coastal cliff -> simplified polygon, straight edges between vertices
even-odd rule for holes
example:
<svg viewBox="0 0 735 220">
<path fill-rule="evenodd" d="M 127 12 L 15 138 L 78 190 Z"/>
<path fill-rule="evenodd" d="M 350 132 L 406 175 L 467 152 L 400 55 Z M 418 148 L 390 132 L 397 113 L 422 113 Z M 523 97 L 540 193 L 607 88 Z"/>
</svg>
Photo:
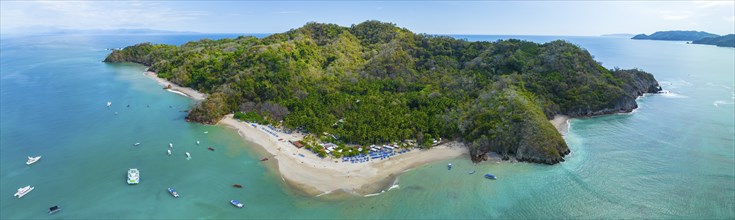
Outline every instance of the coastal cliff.
<svg viewBox="0 0 735 220">
<path fill-rule="evenodd" d="M 310 23 L 302 27 L 260 39 L 242 36 L 235 39 L 210 40 L 206 39 L 177 46 L 144 43 L 113 51 L 104 61 L 109 62 L 134 62 L 149 66 L 160 77 L 211 95 L 188 112 L 187 120 L 211 124 L 216 123 L 226 114 L 237 111 L 258 115 L 268 122 L 290 128 L 300 128 L 340 143 L 364 145 L 396 142 L 408 139 L 416 140 L 419 146 L 429 148 L 436 139 L 461 141 L 469 147 L 472 161 L 481 161 L 487 152 L 496 152 L 507 158 L 512 156 L 522 161 L 551 164 L 561 162 L 569 150 L 561 136 L 547 120 L 557 113 L 578 117 L 631 111 L 637 107 L 634 99 L 644 93 L 661 90 L 653 75 L 639 70 L 605 69 L 585 50 L 567 42 L 558 40 L 542 44 L 512 39 L 493 42 L 472 42 L 448 37 L 417 34 L 389 23 L 367 21 L 350 27 L 328 24 Z"/>
</svg>

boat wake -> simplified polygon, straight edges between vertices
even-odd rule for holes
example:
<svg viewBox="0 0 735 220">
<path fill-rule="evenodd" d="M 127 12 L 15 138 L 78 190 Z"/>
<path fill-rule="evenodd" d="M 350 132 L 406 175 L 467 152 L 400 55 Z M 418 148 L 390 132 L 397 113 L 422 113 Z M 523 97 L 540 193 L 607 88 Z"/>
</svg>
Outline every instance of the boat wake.
<svg viewBox="0 0 735 220">
<path fill-rule="evenodd" d="M 720 107 L 720 105 L 731 105 L 735 104 L 734 102 L 728 102 L 720 100 L 717 100 L 713 102 L 713 105 L 716 107 Z"/>
</svg>

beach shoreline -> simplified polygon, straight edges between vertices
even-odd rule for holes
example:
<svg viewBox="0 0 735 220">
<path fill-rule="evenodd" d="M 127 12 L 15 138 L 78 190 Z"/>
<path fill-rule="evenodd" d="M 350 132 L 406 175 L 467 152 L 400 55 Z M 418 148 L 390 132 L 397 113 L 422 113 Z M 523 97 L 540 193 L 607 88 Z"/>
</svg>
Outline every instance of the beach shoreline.
<svg viewBox="0 0 735 220">
<path fill-rule="evenodd" d="M 287 134 L 270 130 L 266 132 L 267 127 L 257 124 L 244 122 L 233 118 L 233 114 L 228 114 L 216 124 L 233 129 L 238 133 L 243 140 L 257 146 L 258 150 L 263 150 L 268 160 L 263 162 L 278 174 L 289 188 L 294 189 L 296 193 L 312 196 L 347 194 L 365 196 L 374 195 L 388 189 L 402 173 L 407 171 L 430 163 L 463 157 L 469 157 L 469 150 L 464 144 L 455 141 L 443 143 L 430 149 L 418 149 L 383 160 L 373 160 L 362 163 L 345 163 L 335 158 L 321 158 L 307 149 L 299 149 L 289 142 L 302 140 L 305 135 L 298 133 Z M 170 86 L 169 91 L 189 97 L 196 101 L 203 101 L 207 95 L 190 88 L 184 87 L 158 77 L 155 72 L 146 71 L 145 75 L 156 81 L 164 87 Z M 557 115 L 550 121 L 561 134 L 565 135 L 568 130 L 568 121 L 570 117 L 563 115 Z M 500 155 L 494 154 L 488 154 L 488 162 L 492 163 L 511 162 L 515 161 L 503 161 Z M 277 137 L 270 133 L 278 133 Z"/>
<path fill-rule="evenodd" d="M 184 96 L 188 97 L 196 101 L 202 101 L 206 99 L 207 95 L 191 88 L 187 87 L 183 87 L 164 79 L 157 76 L 157 73 L 150 71 L 146 70 L 145 73 L 146 76 L 154 80 L 165 89 L 171 92 Z M 170 87 L 171 88 L 165 88 Z"/>
<path fill-rule="evenodd" d="M 378 193 L 389 188 L 398 176 L 407 171 L 434 162 L 452 159 L 464 156 L 469 158 L 469 151 L 461 142 L 447 142 L 426 150 L 417 149 L 382 160 L 373 160 L 362 163 L 346 163 L 334 158 L 321 158 L 309 150 L 297 148 L 288 141 L 303 140 L 303 135 L 296 133 L 288 134 L 277 132 L 277 137 L 263 130 L 267 128 L 263 125 L 248 123 L 234 119 L 232 114 L 228 114 L 216 124 L 235 130 L 244 141 L 255 145 L 269 155 L 264 163 L 276 163 L 272 168 L 280 175 L 286 185 L 300 193 L 309 196 L 318 196 L 343 193 L 363 196 Z M 158 77 L 156 73 L 151 71 L 146 71 L 145 75 L 154 80 L 164 87 L 170 86 L 169 91 L 189 97 L 196 101 L 203 101 L 207 95 L 190 88 L 180 86 L 167 80 Z"/>
<path fill-rule="evenodd" d="M 362 163 L 343 163 L 340 159 L 330 158 L 321 158 L 307 149 L 299 149 L 292 145 L 289 140 L 294 141 L 301 140 L 304 136 L 300 134 L 292 134 L 278 133 L 278 138 L 261 130 L 261 125 L 248 123 L 237 120 L 230 114 L 224 117 L 218 124 L 235 129 L 243 139 L 256 145 L 265 150 L 270 154 L 269 158 L 277 162 L 276 169 L 286 184 L 309 196 L 317 196 L 341 192 L 363 196 L 379 192 L 388 188 L 395 179 L 407 170 L 422 166 L 429 163 L 457 158 L 463 156 L 468 156 L 468 150 L 463 144 L 456 142 L 450 142 L 439 145 L 427 150 L 414 149 L 410 152 L 402 154 L 383 160 L 373 160 Z"/>
<path fill-rule="evenodd" d="M 554 117 L 550 122 L 557 130 L 562 136 L 564 136 L 568 133 L 569 127 L 569 120 L 572 118 L 566 115 L 555 115 Z"/>
</svg>

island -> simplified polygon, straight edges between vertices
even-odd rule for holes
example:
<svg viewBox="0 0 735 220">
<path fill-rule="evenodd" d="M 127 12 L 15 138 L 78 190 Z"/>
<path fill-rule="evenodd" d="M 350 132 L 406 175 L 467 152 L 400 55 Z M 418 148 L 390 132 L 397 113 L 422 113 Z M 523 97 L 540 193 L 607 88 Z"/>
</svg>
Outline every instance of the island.
<svg viewBox="0 0 735 220">
<path fill-rule="evenodd" d="M 692 41 L 692 44 L 697 44 L 714 45 L 720 47 L 735 47 L 735 34 L 729 34 L 724 36 L 703 38 L 698 40 Z"/>
<path fill-rule="evenodd" d="M 249 36 L 216 40 L 203 39 L 178 46 L 143 43 L 112 51 L 104 62 L 135 62 L 149 67 L 149 75 L 165 85 L 175 84 L 172 88 L 189 87 L 202 99 L 188 113 L 187 120 L 209 124 L 221 123 L 237 128 L 247 140 L 268 139 L 260 145 L 276 158 L 282 177 L 310 194 L 318 194 L 340 189 L 361 194 L 375 192 L 375 182 L 393 178 L 405 170 L 437 159 L 467 155 L 475 162 L 496 159 L 552 164 L 560 163 L 570 151 L 551 120 L 568 117 L 584 117 L 633 111 L 637 106 L 635 99 L 645 93 L 654 93 L 662 90 L 653 75 L 637 69 L 605 69 L 585 50 L 573 44 L 559 40 L 541 44 L 514 39 L 491 42 L 474 42 L 448 37 L 414 33 L 390 23 L 368 21 L 347 27 L 334 24 L 308 23 L 302 27 L 260 38 Z M 376 152 L 380 152 L 380 161 L 361 166 L 349 164 L 369 161 Z M 308 149 L 313 155 L 298 154 L 300 149 Z M 304 175 L 310 170 L 324 175 Z"/>
<path fill-rule="evenodd" d="M 701 31 L 675 31 L 659 31 L 652 34 L 651 35 L 641 34 L 636 35 L 630 39 L 643 40 L 657 40 L 678 41 L 692 41 L 699 40 L 704 38 L 713 37 L 719 37 L 719 35 L 705 32 Z"/>
</svg>

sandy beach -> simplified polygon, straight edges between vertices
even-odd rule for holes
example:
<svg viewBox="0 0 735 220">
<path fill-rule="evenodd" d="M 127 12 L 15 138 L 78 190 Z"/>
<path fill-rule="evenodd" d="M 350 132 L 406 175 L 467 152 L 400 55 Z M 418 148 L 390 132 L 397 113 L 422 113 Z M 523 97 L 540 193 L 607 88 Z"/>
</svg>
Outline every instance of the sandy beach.
<svg viewBox="0 0 735 220">
<path fill-rule="evenodd" d="M 381 191 L 389 187 L 395 178 L 405 171 L 432 162 L 456 158 L 468 154 L 468 149 L 458 142 L 450 142 L 436 146 L 428 150 L 415 150 L 383 160 L 373 160 L 368 162 L 354 164 L 341 162 L 341 159 L 329 158 L 320 158 L 309 150 L 297 148 L 287 141 L 301 140 L 303 136 L 299 134 L 292 134 L 278 133 L 278 138 L 261 130 L 261 124 L 254 128 L 251 124 L 235 120 L 232 115 L 228 115 L 218 123 L 237 130 L 240 135 L 246 140 L 260 146 L 270 154 L 270 159 L 276 159 L 278 171 L 287 184 L 308 195 L 321 195 L 339 191 L 361 195 L 365 195 Z"/>
<path fill-rule="evenodd" d="M 191 98 L 197 101 L 201 101 L 205 99 L 207 95 L 188 87 L 183 87 L 169 81 L 165 79 L 157 77 L 157 73 L 150 71 L 145 71 L 145 75 L 154 80 L 164 87 L 171 86 L 171 88 L 165 90 L 181 95 Z"/>
<path fill-rule="evenodd" d="M 298 191 L 311 196 L 318 196 L 333 193 L 343 192 L 360 195 L 368 195 L 387 189 L 398 176 L 407 170 L 433 162 L 451 159 L 463 156 L 468 156 L 468 149 L 464 144 L 457 142 L 448 142 L 434 147 L 428 150 L 422 150 L 416 149 L 404 154 L 400 154 L 385 160 L 373 160 L 363 163 L 343 163 L 339 158 L 321 158 L 307 149 L 298 149 L 288 141 L 303 140 L 303 135 L 298 133 L 288 134 L 280 132 L 270 131 L 278 134 L 278 137 L 264 131 L 265 126 L 247 123 L 234 119 L 232 113 L 224 117 L 218 124 L 235 129 L 243 139 L 263 149 L 269 154 L 267 163 L 276 163 L 275 167 L 285 183 Z M 204 100 L 207 95 L 190 88 L 180 86 L 158 77 L 155 72 L 146 71 L 146 75 L 155 80 L 162 86 L 172 85 L 169 91 L 186 96 L 198 101 Z M 569 116 L 557 115 L 550 121 L 563 136 L 567 133 Z M 491 162 L 502 162 L 499 156 L 490 154 Z"/>
<path fill-rule="evenodd" d="M 566 135 L 568 131 L 569 126 L 568 121 L 570 118 L 569 116 L 563 115 L 555 115 L 555 117 L 551 120 L 550 121 L 553 125 L 558 131 L 561 135 Z"/>
<path fill-rule="evenodd" d="M 235 120 L 231 114 L 224 117 L 218 124 L 235 129 L 245 141 L 249 142 L 263 149 L 270 155 L 265 163 L 276 163 L 278 172 L 287 185 L 307 195 L 314 196 L 343 192 L 360 195 L 367 195 L 387 189 L 398 176 L 407 170 L 437 161 L 446 160 L 468 155 L 468 150 L 463 144 L 456 142 L 450 142 L 439 145 L 427 150 L 415 149 L 408 153 L 400 154 L 384 160 L 372 160 L 368 162 L 354 164 L 341 162 L 341 159 L 331 158 L 321 158 L 307 149 L 299 149 L 287 141 L 297 141 L 303 139 L 303 135 L 295 133 L 291 134 L 276 132 L 279 136 L 278 138 L 262 130 L 266 128 L 256 124 L 257 128 L 248 123 Z M 207 95 L 190 88 L 180 86 L 158 77 L 155 72 L 147 71 L 145 75 L 164 86 L 172 85 L 169 91 L 186 96 L 198 101 L 204 100 Z"/>
</svg>

